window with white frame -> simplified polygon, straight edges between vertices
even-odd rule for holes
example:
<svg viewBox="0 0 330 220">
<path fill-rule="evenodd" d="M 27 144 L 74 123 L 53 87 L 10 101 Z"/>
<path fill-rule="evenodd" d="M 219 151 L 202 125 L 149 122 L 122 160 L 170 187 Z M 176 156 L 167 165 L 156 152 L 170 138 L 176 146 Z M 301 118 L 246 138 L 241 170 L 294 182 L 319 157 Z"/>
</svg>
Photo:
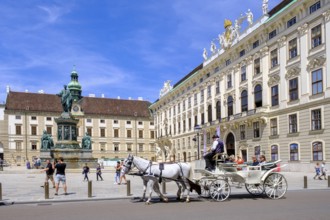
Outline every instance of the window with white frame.
<svg viewBox="0 0 330 220">
<path fill-rule="evenodd" d="M 291 59 L 297 57 L 298 53 L 297 48 L 297 38 L 295 38 L 289 41 L 289 59 Z"/>
<path fill-rule="evenodd" d="M 299 159 L 299 148 L 298 144 L 294 143 L 290 144 L 290 161 L 298 161 Z"/>
<path fill-rule="evenodd" d="M 272 145 L 271 148 L 271 161 L 277 161 L 278 159 L 278 146 L 276 145 Z"/>
<path fill-rule="evenodd" d="M 143 152 L 144 150 L 144 145 L 143 144 L 139 144 L 139 152 Z"/>
<path fill-rule="evenodd" d="M 191 99 L 193 98 L 189 97 L 188 100 L 188 108 L 191 108 Z"/>
<path fill-rule="evenodd" d="M 197 93 L 195 93 L 194 96 L 194 105 L 197 105 Z"/>
<path fill-rule="evenodd" d="M 322 36 L 321 29 L 321 24 L 320 24 L 315 27 L 311 29 L 311 42 L 312 48 L 314 48 L 322 44 L 322 38 L 321 34 Z"/>
<path fill-rule="evenodd" d="M 260 138 L 260 127 L 259 122 L 253 122 L 253 128 L 254 134 L 254 138 Z"/>
<path fill-rule="evenodd" d="M 241 82 L 245 81 L 246 79 L 246 66 L 245 65 L 241 67 Z"/>
<path fill-rule="evenodd" d="M 241 125 L 240 126 L 240 138 L 241 140 L 245 140 L 246 138 L 246 128 L 245 124 Z"/>
<path fill-rule="evenodd" d="M 216 118 L 219 119 L 221 118 L 221 102 L 219 101 L 217 101 L 216 106 Z"/>
<path fill-rule="evenodd" d="M 232 88 L 233 84 L 232 86 L 232 76 L 233 75 L 229 74 L 227 76 L 227 89 Z"/>
<path fill-rule="evenodd" d="M 248 94 L 246 90 L 243 90 L 241 94 L 241 112 L 244 112 L 248 111 Z"/>
<path fill-rule="evenodd" d="M 323 147 L 322 142 L 313 142 L 312 144 L 313 160 L 314 161 L 322 161 L 323 159 Z"/>
<path fill-rule="evenodd" d="M 319 0 L 318 2 L 317 2 L 310 6 L 310 14 L 314 13 L 316 11 L 321 8 L 321 4 Z"/>
<path fill-rule="evenodd" d="M 253 43 L 252 47 L 253 45 L 253 49 L 257 48 L 259 45 L 259 40 L 257 40 Z"/>
<path fill-rule="evenodd" d="M 228 113 L 228 117 L 232 115 L 233 115 L 233 97 L 231 96 L 229 96 L 227 101 Z"/>
<path fill-rule="evenodd" d="M 205 101 L 204 100 L 204 89 L 202 89 L 200 93 L 201 97 L 201 102 Z"/>
<path fill-rule="evenodd" d="M 321 130 L 322 128 L 321 110 L 321 109 L 315 109 L 311 111 L 311 126 L 312 130 Z"/>
<path fill-rule="evenodd" d="M 298 78 L 294 78 L 294 79 L 289 80 L 289 95 L 290 101 L 293 101 L 298 99 Z"/>
<path fill-rule="evenodd" d="M 277 118 L 273 118 L 271 119 L 270 120 L 270 132 L 271 136 L 275 136 L 278 135 L 278 129 L 277 122 Z"/>
<path fill-rule="evenodd" d="M 216 94 L 219 94 L 220 92 L 220 81 L 216 81 Z"/>
<path fill-rule="evenodd" d="M 312 95 L 314 95 L 319 94 L 323 92 L 323 76 L 322 69 L 317 69 L 319 70 L 312 71 Z"/>
<path fill-rule="evenodd" d="M 119 144 L 118 143 L 114 143 L 114 150 L 115 152 L 119 152 Z"/>
<path fill-rule="evenodd" d="M 262 107 L 262 87 L 259 83 L 254 89 L 255 106 L 256 108 L 261 107 Z"/>
<path fill-rule="evenodd" d="M 244 49 L 240 51 L 240 57 L 244 56 L 245 54 L 245 49 Z"/>
<path fill-rule="evenodd" d="M 254 149 L 254 155 L 257 157 L 255 158 L 259 158 L 261 150 L 260 148 L 260 144 L 259 146 L 255 146 Z"/>
<path fill-rule="evenodd" d="M 207 98 L 211 98 L 211 85 L 208 85 L 207 88 Z"/>
<path fill-rule="evenodd" d="M 297 133 L 298 129 L 296 128 L 298 128 L 297 119 L 297 114 L 292 114 L 290 115 L 289 116 L 289 133 Z"/>
<path fill-rule="evenodd" d="M 276 86 L 272 86 L 271 89 L 271 102 L 272 106 L 277 106 L 279 104 L 278 95 L 278 85 L 274 85 Z"/>
<path fill-rule="evenodd" d="M 296 25 L 296 17 L 295 17 L 291 18 L 291 19 L 287 21 L 287 28 L 288 28 L 294 25 L 295 23 Z"/>
<path fill-rule="evenodd" d="M 276 30 L 276 29 L 272 31 L 269 33 L 269 39 L 271 39 L 275 37 L 277 35 Z"/>
<path fill-rule="evenodd" d="M 260 58 L 258 58 L 254 60 L 254 75 L 260 74 L 261 73 L 260 62 Z"/>
<path fill-rule="evenodd" d="M 225 61 L 225 65 L 227 66 L 231 64 L 231 60 L 229 59 Z"/>
<path fill-rule="evenodd" d="M 273 68 L 277 66 L 278 64 L 278 51 L 279 50 L 275 49 L 271 51 L 271 68 Z"/>
</svg>

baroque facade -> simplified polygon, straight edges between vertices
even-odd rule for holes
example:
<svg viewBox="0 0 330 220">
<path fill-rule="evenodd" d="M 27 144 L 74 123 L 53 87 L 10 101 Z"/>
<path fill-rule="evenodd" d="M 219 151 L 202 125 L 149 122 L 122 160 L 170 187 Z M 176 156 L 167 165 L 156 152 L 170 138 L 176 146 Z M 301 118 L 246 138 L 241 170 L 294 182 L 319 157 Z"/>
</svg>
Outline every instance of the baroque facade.
<svg viewBox="0 0 330 220">
<path fill-rule="evenodd" d="M 171 151 L 176 160 L 188 161 L 197 159 L 198 155 L 202 156 L 206 146 L 211 145 L 211 137 L 216 133 L 220 134 L 220 138 L 224 141 L 227 154 L 241 155 L 247 161 L 251 160 L 251 156 L 265 154 L 268 161 L 280 159 L 292 170 L 312 169 L 315 162 L 328 161 L 330 157 L 330 130 L 327 126 L 330 122 L 330 60 L 326 57 L 330 57 L 330 0 L 285 0 L 266 13 L 263 6 L 263 17 L 254 22 L 246 16 L 241 17 L 235 21 L 235 27 L 231 27 L 232 21 L 225 20 L 225 32 L 219 36 L 220 50 L 212 42 L 210 57 L 205 48 L 203 55 L 204 59 L 202 63 L 178 82 L 166 93 L 161 95 L 159 99 L 150 107 L 154 114 L 156 130 L 158 140 L 169 140 L 171 144 Z M 248 27 L 241 33 L 240 26 L 246 17 Z"/>
<path fill-rule="evenodd" d="M 67 85 L 74 98 L 71 114 L 79 121 L 77 129 L 78 140 L 79 144 L 86 132 L 91 136 L 92 142 L 93 157 L 99 159 L 112 159 L 125 158 L 129 153 L 153 160 L 155 153 L 155 140 L 154 121 L 149 109 L 151 102 L 140 100 L 126 100 L 105 98 L 87 97 L 81 97 L 81 87 L 78 81 L 78 75 L 76 71 L 71 72 L 71 82 Z M 57 142 L 57 125 L 55 121 L 62 113 L 61 98 L 54 94 L 46 94 L 8 91 L 7 98 L 5 105 L 0 105 L 0 155 L 4 159 L 12 164 L 24 165 L 26 159 L 30 160 L 40 155 L 41 139 L 44 130 L 51 135 L 55 143 Z"/>
</svg>

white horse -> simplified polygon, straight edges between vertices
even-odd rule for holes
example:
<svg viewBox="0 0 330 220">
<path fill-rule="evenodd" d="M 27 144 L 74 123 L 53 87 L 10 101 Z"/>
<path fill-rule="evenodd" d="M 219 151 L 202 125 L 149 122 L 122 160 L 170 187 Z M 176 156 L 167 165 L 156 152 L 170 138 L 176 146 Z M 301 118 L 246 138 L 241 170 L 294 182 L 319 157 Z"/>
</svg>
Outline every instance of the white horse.
<svg viewBox="0 0 330 220">
<path fill-rule="evenodd" d="M 184 195 L 184 191 L 187 191 L 187 195 L 186 202 L 190 202 L 190 195 L 189 197 L 190 189 L 190 184 L 193 184 L 188 178 L 190 174 L 191 169 L 190 165 L 186 163 L 164 164 L 164 169 L 160 170 L 159 164 L 153 164 L 149 161 L 142 158 L 136 157 L 138 156 L 129 155 L 127 159 L 124 161 L 125 173 L 128 173 L 134 165 L 138 169 L 141 175 L 145 178 L 149 177 L 148 181 L 149 191 L 149 197 L 145 204 L 150 204 L 152 189 L 154 188 L 154 184 L 158 184 L 159 180 L 171 181 L 175 181 L 179 188 L 177 194 L 178 198 L 182 199 Z M 180 189 L 183 188 L 183 190 Z"/>
</svg>

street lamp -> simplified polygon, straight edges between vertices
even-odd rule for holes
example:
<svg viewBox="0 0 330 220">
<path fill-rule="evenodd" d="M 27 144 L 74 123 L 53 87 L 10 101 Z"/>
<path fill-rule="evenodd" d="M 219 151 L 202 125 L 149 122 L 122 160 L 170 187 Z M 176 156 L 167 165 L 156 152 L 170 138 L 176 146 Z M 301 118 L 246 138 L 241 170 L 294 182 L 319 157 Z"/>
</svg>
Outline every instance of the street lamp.
<svg viewBox="0 0 330 220">
<path fill-rule="evenodd" d="M 196 125 L 194 128 L 194 130 L 197 134 L 197 160 L 201 159 L 200 158 L 200 152 L 199 137 L 199 133 L 201 129 L 201 126 L 200 125 Z"/>
<path fill-rule="evenodd" d="M 137 138 L 137 112 L 134 112 L 135 120 L 135 138 L 136 152 L 136 157 L 138 155 L 138 151 Z"/>
</svg>

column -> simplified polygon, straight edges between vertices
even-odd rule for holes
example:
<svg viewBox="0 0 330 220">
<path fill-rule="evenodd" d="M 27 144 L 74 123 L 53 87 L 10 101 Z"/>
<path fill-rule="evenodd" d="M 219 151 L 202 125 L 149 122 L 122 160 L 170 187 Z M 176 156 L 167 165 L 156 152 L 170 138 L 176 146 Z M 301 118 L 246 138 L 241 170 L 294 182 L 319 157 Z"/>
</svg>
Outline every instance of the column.
<svg viewBox="0 0 330 220">
<path fill-rule="evenodd" d="M 329 10 L 323 13 L 323 14 L 325 21 L 325 25 L 324 23 L 325 28 L 325 32 L 324 37 L 325 35 L 326 49 L 326 58 L 327 56 L 326 63 L 326 74 L 324 74 L 325 78 L 325 98 L 329 98 L 330 96 L 330 73 L 329 75 L 330 67 L 330 28 L 330 10 Z"/>
<path fill-rule="evenodd" d="M 303 103 L 307 103 L 309 99 L 309 89 L 311 85 L 310 82 L 310 74 L 307 70 L 308 60 L 307 60 L 309 48 L 308 35 L 308 24 L 306 23 L 301 26 L 297 28 L 299 34 L 300 52 L 301 71 L 300 84 L 299 86 L 301 90 L 299 91 L 301 92 L 300 101 L 303 105 Z"/>
</svg>

